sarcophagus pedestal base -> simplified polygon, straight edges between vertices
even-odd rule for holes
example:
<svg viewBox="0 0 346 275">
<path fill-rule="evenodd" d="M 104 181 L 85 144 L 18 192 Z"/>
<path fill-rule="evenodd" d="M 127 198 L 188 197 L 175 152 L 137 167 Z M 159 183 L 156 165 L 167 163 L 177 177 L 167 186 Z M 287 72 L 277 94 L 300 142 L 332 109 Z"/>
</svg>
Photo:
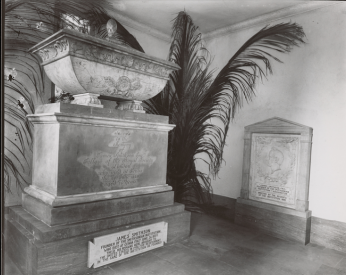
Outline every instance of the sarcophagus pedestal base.
<svg viewBox="0 0 346 275">
<path fill-rule="evenodd" d="M 25 275 L 88 274 L 98 268 L 147 251 L 188 237 L 190 232 L 190 213 L 184 210 L 184 205 L 174 203 L 174 194 L 171 187 L 166 184 L 168 133 L 175 126 L 168 124 L 168 117 L 110 109 L 68 104 L 57 103 L 39 106 L 34 115 L 29 115 L 29 120 L 34 124 L 33 175 L 32 185 L 24 190 L 21 207 L 11 207 L 6 222 L 7 251 L 14 262 Z"/>
</svg>

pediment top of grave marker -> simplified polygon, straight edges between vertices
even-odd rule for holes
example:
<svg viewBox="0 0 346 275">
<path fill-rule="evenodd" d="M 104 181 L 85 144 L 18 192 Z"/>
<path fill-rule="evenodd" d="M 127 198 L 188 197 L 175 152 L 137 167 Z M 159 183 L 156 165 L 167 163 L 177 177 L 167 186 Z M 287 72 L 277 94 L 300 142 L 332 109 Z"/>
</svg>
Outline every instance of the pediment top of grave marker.
<svg viewBox="0 0 346 275">
<path fill-rule="evenodd" d="M 254 129 L 271 127 L 275 127 L 277 131 L 279 128 L 283 129 L 288 128 L 292 129 L 293 128 L 306 132 L 307 131 L 312 133 L 313 129 L 313 128 L 288 120 L 278 117 L 273 117 L 268 119 L 246 126 L 245 129 L 246 131 L 250 131 Z"/>
</svg>

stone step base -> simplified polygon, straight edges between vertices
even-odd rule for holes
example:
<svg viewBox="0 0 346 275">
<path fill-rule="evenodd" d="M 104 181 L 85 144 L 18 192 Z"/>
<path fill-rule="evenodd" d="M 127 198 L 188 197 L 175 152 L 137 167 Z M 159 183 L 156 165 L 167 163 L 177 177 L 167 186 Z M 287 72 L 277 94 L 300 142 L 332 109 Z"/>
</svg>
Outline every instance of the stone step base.
<svg viewBox="0 0 346 275">
<path fill-rule="evenodd" d="M 235 223 L 241 225 L 261 230 L 266 233 L 283 239 L 295 241 L 305 245 L 310 242 L 311 220 L 311 211 L 306 211 L 302 212 L 282 207 L 271 205 L 269 210 L 267 204 L 256 202 L 254 204 L 252 200 L 238 199 L 236 203 L 235 218 Z"/>
<path fill-rule="evenodd" d="M 23 273 L 25 275 L 88 274 L 97 270 L 87 267 L 88 253 L 88 242 L 93 240 L 94 238 L 164 221 L 168 223 L 168 228 L 167 243 L 172 243 L 180 241 L 188 237 L 190 233 L 190 212 L 184 211 L 184 206 L 180 204 L 175 204 L 171 206 L 161 207 L 156 209 L 146 210 L 110 218 L 105 218 L 94 221 L 82 222 L 78 224 L 61 226 L 50 227 L 33 217 L 20 207 L 11 207 L 5 221 L 5 230 L 6 250 L 13 261 Z"/>
<path fill-rule="evenodd" d="M 34 217 L 20 206 L 14 206 L 9 208 L 9 218 L 17 223 L 35 236 L 35 239 L 45 242 L 50 242 L 78 236 L 82 234 L 88 234 L 120 226 L 125 226 L 134 223 L 149 220 L 184 212 L 184 204 L 175 203 L 174 205 L 161 207 L 153 209 L 140 211 L 132 213 L 110 217 L 106 219 L 101 219 L 66 225 L 49 226 Z"/>
<path fill-rule="evenodd" d="M 167 191 L 164 192 L 135 196 L 105 200 L 57 207 L 53 207 L 35 198 L 28 194 L 23 193 L 22 198 L 22 205 L 24 209 L 38 219 L 50 226 L 69 224 L 91 220 L 93 220 L 120 215 L 133 212 L 165 206 L 172 205 L 174 201 L 174 191 Z"/>
</svg>

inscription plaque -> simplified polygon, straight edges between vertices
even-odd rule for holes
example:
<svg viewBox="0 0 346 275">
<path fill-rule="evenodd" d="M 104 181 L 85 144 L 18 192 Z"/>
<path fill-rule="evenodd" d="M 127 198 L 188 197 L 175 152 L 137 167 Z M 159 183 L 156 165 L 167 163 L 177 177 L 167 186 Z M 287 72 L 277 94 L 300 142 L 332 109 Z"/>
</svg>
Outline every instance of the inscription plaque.
<svg viewBox="0 0 346 275">
<path fill-rule="evenodd" d="M 299 152 L 300 136 L 296 135 L 274 134 L 258 134 L 254 133 L 252 137 L 250 183 L 250 191 L 249 195 L 250 199 L 288 207 L 291 208 L 295 208 L 298 163 L 299 159 Z"/>
<path fill-rule="evenodd" d="M 135 131 L 128 129 L 117 129 L 111 134 L 112 138 L 111 142 L 108 143 L 108 148 L 112 149 L 112 152 L 107 152 L 96 150 L 87 155 L 79 156 L 77 160 L 86 167 L 91 170 L 95 171 L 98 176 L 99 181 L 108 189 L 116 186 L 120 186 L 124 187 L 129 186 L 138 186 L 138 178 L 144 171 L 155 163 L 157 157 L 150 154 L 150 150 L 143 148 L 134 148 L 137 147 L 133 138 L 135 135 Z"/>
<path fill-rule="evenodd" d="M 115 262 L 162 246 L 167 242 L 167 235 L 168 223 L 164 222 L 157 223 L 124 231 L 95 238 L 93 242 L 88 242 L 88 267 L 91 268 L 92 266 L 95 268 Z"/>
<path fill-rule="evenodd" d="M 111 190 L 121 188 L 126 188 L 137 187 L 143 184 L 143 177 L 141 182 L 140 177 L 152 172 L 154 164 L 158 165 L 158 157 L 160 158 L 159 152 L 152 149 L 153 146 L 141 146 L 144 139 L 147 139 L 148 141 L 155 140 L 155 135 L 151 133 L 146 134 L 142 133 L 141 140 L 137 131 L 130 129 L 117 129 L 107 135 L 108 141 L 103 144 L 103 148 L 98 147 L 102 150 L 93 149 L 86 154 L 84 152 L 77 157 L 77 161 L 90 171 L 94 172 L 98 181 L 99 181 L 105 190 Z"/>
</svg>

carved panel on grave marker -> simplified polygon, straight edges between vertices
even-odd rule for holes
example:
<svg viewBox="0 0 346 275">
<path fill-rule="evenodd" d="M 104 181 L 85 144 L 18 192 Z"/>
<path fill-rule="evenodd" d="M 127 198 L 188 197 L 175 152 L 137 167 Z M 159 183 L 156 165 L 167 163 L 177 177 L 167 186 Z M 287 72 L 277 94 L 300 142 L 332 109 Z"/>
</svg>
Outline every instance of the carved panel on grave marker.
<svg viewBox="0 0 346 275">
<path fill-rule="evenodd" d="M 283 206 L 291 208 L 295 208 L 296 194 L 296 190 L 298 171 L 299 152 L 300 136 L 296 135 L 274 134 L 258 134 L 254 133 L 252 137 L 251 154 L 250 187 L 249 199 L 255 200 Z"/>
<path fill-rule="evenodd" d="M 87 125 L 73 125 L 61 124 L 60 127 L 62 143 L 59 146 L 59 163 L 57 173 L 57 177 L 49 181 L 45 179 L 45 170 L 38 166 L 34 175 L 34 184 L 39 188 L 52 194 L 56 193 L 59 196 L 73 195 L 118 190 L 123 190 L 135 188 L 142 188 L 160 186 L 166 186 L 167 152 L 167 132 L 143 129 L 103 127 L 90 127 Z M 41 154 L 44 154 L 43 147 L 36 150 Z M 59 187 L 55 190 L 55 186 Z"/>
</svg>

